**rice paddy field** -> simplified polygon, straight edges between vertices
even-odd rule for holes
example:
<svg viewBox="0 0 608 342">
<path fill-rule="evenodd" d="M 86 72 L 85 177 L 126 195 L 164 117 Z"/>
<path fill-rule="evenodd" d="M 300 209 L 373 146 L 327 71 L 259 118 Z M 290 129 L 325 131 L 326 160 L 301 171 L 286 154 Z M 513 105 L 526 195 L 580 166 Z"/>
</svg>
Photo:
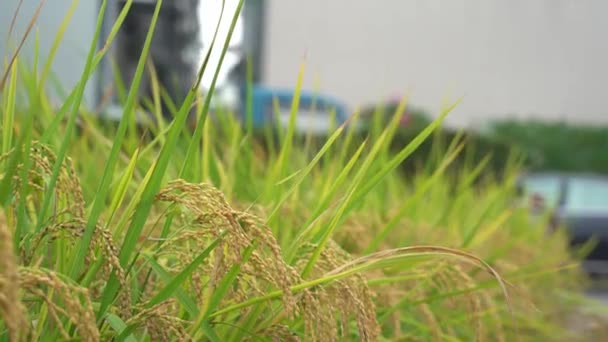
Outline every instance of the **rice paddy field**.
<svg viewBox="0 0 608 342">
<path fill-rule="evenodd" d="M 93 40 L 80 83 L 57 103 L 49 96 L 52 56 L 45 60 L 20 58 L 18 49 L 3 61 L 0 169 L 0 340 L 5 341 L 167 341 L 569 341 L 608 338 L 601 328 L 583 333 L 571 328 L 572 317 L 592 322 L 593 314 L 581 318 L 582 293 L 588 281 L 579 268 L 579 256 L 569 249 L 563 232 L 548 233 L 542 220 L 531 217 L 515 195 L 515 182 L 519 169 L 516 153 L 499 180 L 484 172 L 484 163 L 467 163 L 456 171 L 447 172 L 451 162 L 468 147 L 465 139 L 437 143 L 436 151 L 414 176 L 404 176 L 398 169 L 424 140 L 431 139 L 452 107 L 447 107 L 414 139 L 396 151 L 388 148 L 398 129 L 400 109 L 383 125 L 374 125 L 363 138 L 348 125 L 337 127 L 325 138 L 296 135 L 297 97 L 291 112 L 290 125 L 275 132 L 254 130 L 250 124 L 220 110 L 208 116 L 212 94 L 199 95 L 195 86 L 186 100 L 177 106 L 171 122 L 158 120 L 151 124 L 137 124 L 133 116 L 138 106 L 134 90 L 141 78 L 150 40 L 149 34 L 133 86 L 124 93 L 124 116 L 120 122 L 108 124 L 82 103 L 84 88 L 107 50 Z M 294 85 L 298 92 L 306 72 L 294 70 Z M 159 120 L 159 92 L 148 109 Z M 203 64 L 200 72 L 213 73 L 218 68 Z M 225 50 L 226 42 L 217 42 L 216 48 Z M 197 118 L 187 117 L 193 107 Z M 53 48 L 61 44 L 61 31 Z M 355 112 L 350 124 L 360 120 Z M 119 21 L 109 37 L 113 40 Z"/>
</svg>

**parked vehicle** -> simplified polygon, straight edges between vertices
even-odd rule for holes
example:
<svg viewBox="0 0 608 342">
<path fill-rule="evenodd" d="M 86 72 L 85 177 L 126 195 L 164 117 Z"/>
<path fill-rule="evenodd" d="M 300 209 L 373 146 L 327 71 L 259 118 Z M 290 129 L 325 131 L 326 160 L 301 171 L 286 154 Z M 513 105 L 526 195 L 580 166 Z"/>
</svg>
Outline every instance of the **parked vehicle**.
<svg viewBox="0 0 608 342">
<path fill-rule="evenodd" d="M 586 243 L 593 239 L 594 246 L 586 256 L 582 266 L 591 274 L 608 274 L 608 176 L 579 173 L 539 172 L 525 175 L 520 178 L 519 186 L 526 198 L 531 199 L 531 209 L 534 215 L 545 209 L 552 211 L 552 221 L 549 228 L 554 228 L 558 225 L 565 228 L 570 238 L 570 243 L 573 248 Z"/>
</svg>

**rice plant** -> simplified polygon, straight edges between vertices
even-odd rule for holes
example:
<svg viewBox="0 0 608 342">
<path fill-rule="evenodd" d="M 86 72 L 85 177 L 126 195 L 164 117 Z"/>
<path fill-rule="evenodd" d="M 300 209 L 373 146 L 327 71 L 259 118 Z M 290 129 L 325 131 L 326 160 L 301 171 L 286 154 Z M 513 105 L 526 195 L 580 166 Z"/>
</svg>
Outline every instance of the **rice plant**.
<svg viewBox="0 0 608 342">
<path fill-rule="evenodd" d="M 85 85 L 107 51 L 108 41 L 97 51 L 101 19 L 79 83 L 56 105 L 47 94 L 52 53 L 39 73 L 37 53 L 32 64 L 17 56 L 6 60 L 2 94 L 0 177 L 0 264 L 0 339 L 5 340 L 66 340 L 329 341 L 474 340 L 505 341 L 570 340 L 579 337 L 565 328 L 569 315 L 577 315 L 576 293 L 584 287 L 584 279 L 562 233 L 547 235 L 542 223 L 533 221 L 513 197 L 518 158 L 509 163 L 506 179 L 499 181 L 483 176 L 484 165 L 467 165 L 456 174 L 445 171 L 467 144 L 459 138 L 437 148 L 437 153 L 412 179 L 399 173 L 399 167 L 439 126 L 452 107 L 447 108 L 416 137 L 395 153 L 388 148 L 398 129 L 399 109 L 386 125 L 378 125 L 362 138 L 348 125 L 336 126 L 327 138 L 299 137 L 295 132 L 296 103 L 292 108 L 289 126 L 276 132 L 260 132 L 239 121 L 233 113 L 218 111 L 215 117 L 208 116 L 213 90 L 200 96 L 195 83 L 171 122 L 154 122 L 135 129 L 132 119 L 139 108 L 135 90 L 144 73 L 153 30 L 149 33 L 132 86 L 125 95 L 124 114 L 118 125 L 105 125 L 94 110 L 81 104 Z M 128 1 L 109 37 L 113 39 L 132 1 Z M 216 72 L 217 66 L 203 65 L 199 73 Z M 191 106 L 197 106 L 195 121 L 188 125 Z M 299 85 L 305 74 L 304 65 L 294 82 Z M 162 1 L 157 2 L 153 22 L 158 16 Z M 61 43 L 62 30 L 58 32 L 55 47 Z M 227 42 L 218 43 L 225 54 Z M 359 120 L 356 112 L 349 123 Z"/>
</svg>

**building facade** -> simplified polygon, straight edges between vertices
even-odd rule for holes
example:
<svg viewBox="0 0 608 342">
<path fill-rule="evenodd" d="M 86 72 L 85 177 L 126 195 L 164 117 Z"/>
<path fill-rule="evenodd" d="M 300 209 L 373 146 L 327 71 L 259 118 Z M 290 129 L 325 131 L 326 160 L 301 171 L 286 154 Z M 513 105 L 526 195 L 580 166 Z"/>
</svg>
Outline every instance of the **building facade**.
<svg viewBox="0 0 608 342">
<path fill-rule="evenodd" d="M 373 103 L 386 98 L 408 94 L 413 105 L 436 114 L 443 105 L 462 97 L 462 101 L 447 119 L 449 123 L 460 126 L 475 126 L 496 118 L 513 117 L 532 117 L 544 119 L 608 123 L 608 115 L 604 99 L 608 74 L 608 21 L 604 18 L 608 10 L 608 0 L 484 0 L 390 0 L 374 1 L 352 0 L 265 0 L 262 82 L 274 86 L 294 88 L 300 63 L 306 58 L 305 87 L 320 90 L 343 100 L 352 108 Z M 84 67 L 86 53 L 92 38 L 99 2 L 80 0 L 57 53 L 53 70 L 67 90 L 75 85 Z M 43 59 L 53 43 L 54 36 L 72 0 L 47 1 L 38 20 L 41 54 Z M 19 1 L 10 0 L 0 3 L 0 36 L 7 37 L 12 16 Z M 40 0 L 24 0 L 13 38 L 23 33 Z M 96 79 L 92 79 L 85 95 L 86 103 L 94 103 Z M 33 39 L 29 39 L 24 49 L 25 56 L 32 51 Z M 1 43 L 0 55 L 7 56 L 12 50 Z"/>
<path fill-rule="evenodd" d="M 316 82 L 319 88 L 345 100 L 351 106 L 364 105 L 393 95 L 408 94 L 412 104 L 435 113 L 445 104 L 462 97 L 462 101 L 448 117 L 448 122 L 457 125 L 475 126 L 496 118 L 513 117 L 531 117 L 544 119 L 608 123 L 608 111 L 604 98 L 608 76 L 608 19 L 608 1 L 598 0 L 483 0 L 384 0 L 380 1 L 344 0 L 268 0 L 265 80 L 272 85 L 289 86 L 295 84 L 299 65 L 305 54 L 307 62 L 306 87 L 314 87 Z"/>
</svg>

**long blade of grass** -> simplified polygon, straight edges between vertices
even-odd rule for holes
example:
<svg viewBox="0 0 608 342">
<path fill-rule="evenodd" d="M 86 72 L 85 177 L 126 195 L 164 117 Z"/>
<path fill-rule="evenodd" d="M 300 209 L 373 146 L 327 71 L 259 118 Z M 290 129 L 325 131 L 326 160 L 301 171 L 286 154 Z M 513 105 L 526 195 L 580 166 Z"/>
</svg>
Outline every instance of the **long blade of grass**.
<svg viewBox="0 0 608 342">
<path fill-rule="evenodd" d="M 28 190 L 28 185 L 27 177 L 31 163 L 30 153 L 32 135 L 33 117 L 32 112 L 27 112 L 23 114 L 26 118 L 24 124 L 21 128 L 23 132 L 19 138 L 16 146 L 12 148 L 13 154 L 9 160 L 6 172 L 5 177 L 0 185 L 0 203 L 6 203 L 10 197 L 13 179 L 13 175 L 18 171 L 17 165 L 20 160 L 23 165 L 20 175 L 21 184 L 20 199 L 17 208 L 17 226 L 13 235 L 13 244 L 16 253 L 27 224 L 25 218 L 25 195 Z M 17 67 L 18 63 L 16 60 L 11 69 L 11 80 L 9 84 L 7 106 L 4 117 L 3 125 L 7 126 L 10 120 L 10 126 L 6 127 L 6 134 L 10 135 L 11 140 L 3 140 L 3 149 L 7 153 L 11 150 L 13 129 L 15 128 L 13 124 L 15 116 L 15 102 L 17 83 Z M 21 149 L 23 145 L 23 152 Z"/>
<path fill-rule="evenodd" d="M 318 205 L 303 225 L 304 228 L 298 234 L 290 246 L 289 251 L 290 255 L 289 260 L 291 262 L 295 256 L 297 249 L 301 244 L 304 238 L 309 235 L 314 227 L 313 224 L 320 216 L 324 212 L 329 208 L 331 200 L 341 185 L 345 182 L 346 178 L 358 160 L 366 145 L 366 141 L 364 141 L 357 150 L 333 182 L 332 186 L 328 191 L 324 192 Z"/>
<path fill-rule="evenodd" d="M 486 209 L 479 213 L 477 221 L 473 224 L 466 230 L 464 234 L 462 243 L 460 248 L 467 248 L 475 238 L 485 220 L 490 213 L 490 211 L 497 202 L 501 200 L 504 193 L 499 191 L 494 194 L 489 200 L 486 204 Z"/>
<path fill-rule="evenodd" d="M 82 270 L 84 263 L 84 259 L 89 248 L 93 233 L 99 218 L 106 204 L 106 199 L 113 176 L 127 128 L 128 116 L 134 112 L 137 94 L 150 47 L 154 30 L 160 11 L 162 0 L 159 0 L 157 4 L 151 20 L 151 25 L 145 40 L 143 50 L 140 56 L 133 80 L 133 84 L 130 90 L 123 117 L 121 118 L 114 142 L 106 163 L 102 175 L 96 194 L 83 236 L 75 253 L 70 273 L 70 275 L 74 280 Z M 104 1 L 100 15 L 96 37 L 99 37 L 106 1 Z M 92 53 L 89 58 L 93 58 Z"/>
<path fill-rule="evenodd" d="M 0 202 L 4 206 L 6 206 L 10 200 L 11 196 L 12 186 L 14 180 L 13 178 L 17 171 L 17 167 L 21 158 L 22 148 L 23 144 L 26 139 L 26 135 L 22 135 L 18 137 L 18 138 L 13 149 L 13 153 L 11 154 L 6 167 L 2 181 L 0 184 Z"/>
<path fill-rule="evenodd" d="M 12 66 L 10 72 L 10 80 L 9 85 L 7 102 L 3 112 L 2 121 L 2 154 L 7 154 L 12 147 L 13 132 L 15 128 L 14 125 L 15 107 L 17 87 L 17 70 L 18 64 L 16 60 Z"/>
<path fill-rule="evenodd" d="M 176 297 L 189 314 L 193 317 L 198 317 L 199 309 L 195 301 L 188 296 L 188 294 L 179 287 L 188 275 L 186 274 L 179 283 L 173 281 L 173 276 L 169 273 L 151 257 L 147 256 L 146 258 L 151 267 L 157 275 L 167 283 L 167 285 L 163 291 L 153 298 L 153 299 L 157 304 L 169 298 L 173 295 Z M 146 303 L 146 307 L 151 308 L 153 305 Z M 206 258 L 202 257 L 203 261 Z"/>
<path fill-rule="evenodd" d="M 109 324 L 110 327 L 116 331 L 119 335 L 120 336 L 126 331 L 128 327 L 126 323 L 119 317 L 109 312 L 106 316 L 106 320 Z M 123 340 L 126 342 L 137 342 L 137 340 L 133 335 L 129 334 L 129 335 L 117 340 Z"/>
<path fill-rule="evenodd" d="M 141 199 L 143 195 L 144 191 L 148 185 L 151 179 L 156 163 L 154 163 L 148 170 L 143 179 L 139 184 L 127 207 L 125 208 L 124 213 L 120 218 L 115 226 L 114 236 L 122 236 L 129 219 L 131 219 L 131 215 L 135 210 L 137 205 Z"/>
<path fill-rule="evenodd" d="M 476 165 L 474 169 L 469 172 L 467 172 L 465 177 L 461 183 L 460 183 L 458 188 L 461 193 L 466 189 L 470 187 L 476 179 L 480 176 L 484 169 L 488 164 L 491 159 L 491 155 L 487 155 L 480 161 L 478 165 Z"/>
<path fill-rule="evenodd" d="M 512 211 L 505 211 L 481 230 L 478 230 L 477 234 L 473 237 L 471 239 L 464 247 L 473 246 L 477 246 L 487 241 L 505 222 L 509 219 L 512 214 Z"/>
<path fill-rule="evenodd" d="M 387 163 L 367 182 L 360 188 L 354 196 L 353 202 L 355 203 L 359 201 L 377 184 L 390 172 L 396 168 L 400 164 L 416 150 L 431 134 L 436 128 L 440 126 L 445 118 L 459 102 L 458 101 L 442 112 L 437 119 L 436 119 L 417 135 L 412 141 Z"/>
<path fill-rule="evenodd" d="M 363 177 L 366 175 L 373 164 L 373 160 L 386 143 L 385 139 L 390 133 L 390 129 L 383 132 L 369 154 L 356 175 L 348 193 L 333 217 L 328 227 L 318 233 L 314 240 L 319 242 L 307 264 L 302 272 L 304 277 L 312 271 L 313 267 L 330 237 L 335 229 L 353 207 L 358 202 L 377 184 L 391 171 L 396 167 L 416 149 L 433 131 L 440 124 L 450 111 L 457 104 L 455 104 L 444 112 L 434 121 L 428 126 L 411 142 L 392 159 L 377 173 L 367 182 L 363 184 Z M 398 116 L 394 117 L 390 125 L 396 125 Z"/>
<path fill-rule="evenodd" d="M 118 183 L 117 188 L 111 201 L 109 209 L 108 208 L 109 216 L 106 222 L 111 223 L 116 211 L 119 207 L 123 201 L 126 195 L 128 189 L 129 183 L 133 176 L 136 166 L 138 160 L 139 154 L 140 149 L 136 149 L 131 158 L 127 166 L 123 175 L 120 179 Z"/>
<path fill-rule="evenodd" d="M 27 203 L 26 199 L 30 188 L 28 177 L 32 163 L 32 159 L 30 154 L 32 143 L 33 126 L 36 108 L 31 108 L 33 109 L 23 114 L 26 116 L 25 125 L 21 129 L 23 130 L 24 146 L 22 164 L 23 165 L 20 176 L 21 183 L 20 186 L 19 202 L 17 206 L 17 215 L 18 217 L 16 230 L 14 235 L 14 239 L 15 246 L 18 246 L 20 241 L 26 233 L 26 230 L 31 229 L 31 226 L 26 218 L 26 209 Z M 34 55 L 34 58 L 37 59 L 38 53 L 38 40 L 36 40 L 36 47 Z M 29 247 L 29 241 L 25 240 L 25 248 Z M 11 83 L 10 88 L 17 87 L 16 83 Z M 36 86 L 33 83 L 32 86 Z"/>
<path fill-rule="evenodd" d="M 152 90 L 152 104 L 153 108 L 152 112 L 154 113 L 156 122 L 159 126 L 157 131 L 164 131 L 166 128 L 166 121 L 163 117 L 162 114 L 161 91 L 161 87 L 156 68 L 153 63 L 149 60 L 150 79 L 150 83 Z M 158 132 L 156 132 L 160 139 L 161 145 L 164 144 L 164 135 L 158 135 Z"/>
<path fill-rule="evenodd" d="M 379 153 L 384 143 L 388 133 L 385 131 L 380 137 L 363 163 L 356 174 L 353 181 L 350 186 L 345 197 L 336 211 L 328 226 L 317 234 L 313 239 L 313 242 L 318 242 L 310 258 L 302 272 L 304 278 L 312 271 L 314 266 L 328 242 L 330 237 L 338 226 L 340 222 L 346 215 L 352 199 L 368 171 L 372 166 L 378 153 Z"/>
<path fill-rule="evenodd" d="M 349 117 L 350 123 L 348 126 L 348 130 L 343 141 L 343 145 L 341 150 L 336 159 L 337 160 L 336 165 L 344 165 L 344 161 L 346 160 L 347 156 L 356 133 L 358 129 L 357 127 L 360 122 L 360 108 L 357 107 Z"/>
<path fill-rule="evenodd" d="M 272 185 L 277 182 L 277 180 L 283 177 L 286 163 L 293 144 L 293 139 L 295 132 L 296 118 L 298 111 L 304 73 L 305 63 L 301 63 L 290 111 L 290 116 L 286 134 L 282 139 L 281 144 L 282 144 L 277 161 L 274 163 L 274 167 L 271 171 L 267 184 L 266 194 L 269 195 L 272 189 Z M 280 116 L 280 112 L 276 111 L 277 117 Z"/>
<path fill-rule="evenodd" d="M 41 205 L 35 230 L 36 232 L 40 231 L 49 208 L 53 197 L 54 191 L 61 167 L 65 158 L 80 107 L 81 102 L 84 94 L 84 90 L 92 67 L 92 62 L 97 43 L 97 39 L 101 30 L 103 14 L 105 10 L 105 0 L 102 4 L 98 18 L 98 23 L 96 27 L 95 36 L 90 46 L 83 73 L 79 82 L 76 88 L 76 96 L 74 102 L 73 107 L 67 122 L 65 134 L 56 157 L 56 161 L 53 167 L 51 177 Z"/>
<path fill-rule="evenodd" d="M 297 176 L 296 180 L 292 184 L 290 188 L 285 192 L 279 201 L 275 204 L 275 208 L 268 216 L 267 221 L 270 226 L 272 226 L 271 223 L 275 216 L 279 211 L 284 202 L 292 195 L 295 189 L 299 187 L 304 179 L 309 175 L 311 171 L 317 164 L 334 143 L 337 139 L 342 133 L 346 125 L 342 125 L 332 134 L 312 160 Z"/>
<path fill-rule="evenodd" d="M 204 333 L 208 339 L 209 338 L 212 342 L 221 342 L 222 340 L 213 329 L 209 323 L 205 321 L 201 322 L 201 328 Z"/>
<path fill-rule="evenodd" d="M 178 135 L 180 134 L 188 116 L 189 110 L 195 97 L 202 75 L 200 72 L 196 83 L 190 90 L 177 115 L 171 126 L 166 142 L 162 149 L 152 172 L 152 175 L 142 194 L 140 203 L 135 212 L 119 254 L 120 263 L 124 266 L 130 263 L 131 255 L 135 249 L 135 246 L 146 221 L 152 206 L 154 196 L 160 188 L 162 180 L 169 163 L 170 158 L 177 144 Z M 105 312 L 113 301 L 120 286 L 119 282 L 114 272 L 113 273 L 103 293 L 100 308 L 98 312 L 98 317 L 102 317 Z M 214 80 L 216 80 L 219 73 L 219 69 L 215 72 Z M 224 56 L 228 43 L 228 39 L 222 55 Z M 239 12 L 242 5 L 242 0 L 240 1 Z M 209 103 L 209 98 L 205 104 Z"/>
<path fill-rule="evenodd" d="M 423 183 L 423 185 L 418 188 L 415 193 L 402 204 L 397 212 L 386 225 L 382 228 L 380 232 L 375 235 L 372 241 L 364 251 L 364 254 L 377 250 L 382 241 L 384 241 L 388 235 L 398 224 L 407 212 L 408 208 L 415 203 L 418 203 L 424 194 L 437 182 L 444 171 L 455 159 L 460 152 L 461 152 L 464 145 L 460 145 L 456 150 L 449 155 L 431 177 Z"/>
<path fill-rule="evenodd" d="M 211 154 L 212 156 L 211 149 L 211 145 L 209 127 L 211 123 L 208 117 L 205 117 L 203 124 L 202 149 L 202 180 L 207 183 L 210 179 L 210 174 Z"/>
<path fill-rule="evenodd" d="M 373 166 L 377 155 L 382 151 L 390 136 L 392 130 L 390 128 L 383 131 L 374 145 L 370 153 L 362 164 L 354 178 L 344 199 L 341 203 L 328 226 L 317 234 L 312 240 L 318 243 L 309 260 L 302 272 L 303 277 L 306 277 L 312 270 L 316 262 L 330 237 L 343 219 L 344 219 L 353 206 L 353 199 L 358 189 L 362 186 L 364 177 Z M 389 126 L 396 126 L 398 123 L 399 116 L 395 116 Z M 437 121 L 443 118 L 440 117 Z"/>
</svg>

